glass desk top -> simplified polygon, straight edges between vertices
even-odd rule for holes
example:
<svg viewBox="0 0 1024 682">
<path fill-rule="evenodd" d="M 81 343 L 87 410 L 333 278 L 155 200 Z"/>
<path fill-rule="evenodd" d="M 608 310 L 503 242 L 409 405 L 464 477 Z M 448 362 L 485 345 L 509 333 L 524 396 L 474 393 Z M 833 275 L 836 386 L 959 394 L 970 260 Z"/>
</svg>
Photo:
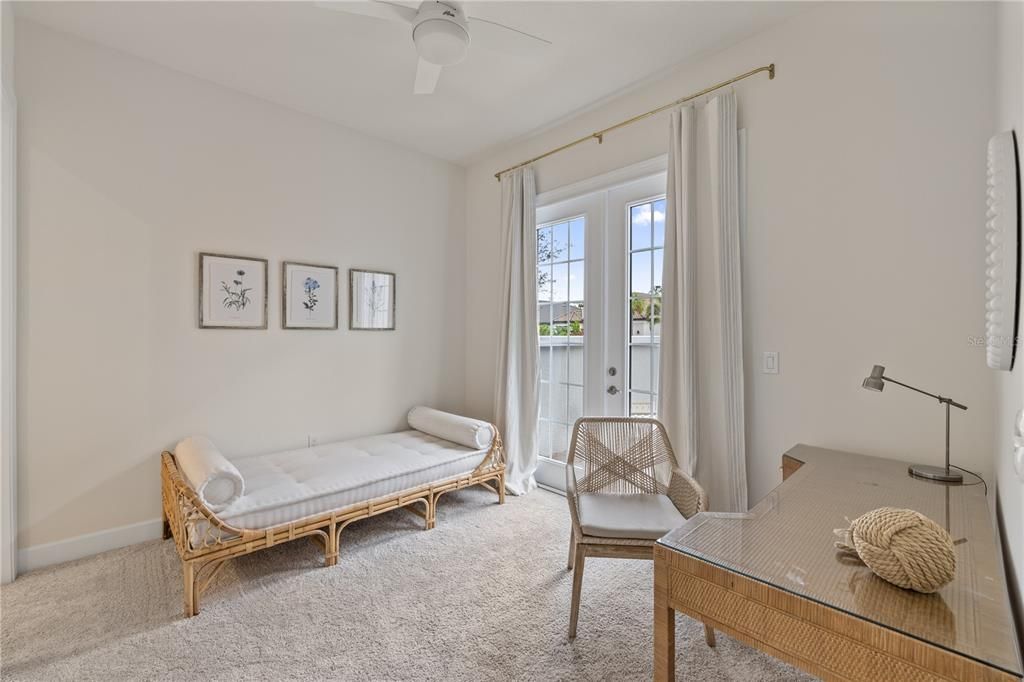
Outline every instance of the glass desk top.
<svg viewBox="0 0 1024 682">
<path fill-rule="evenodd" d="M 663 546 L 995 667 L 1020 677 L 1022 669 L 1003 570 L 1002 558 L 982 484 L 955 486 L 912 478 L 907 471 L 908 463 L 797 444 L 784 457 L 784 468 L 804 464 L 747 514 L 700 513 L 658 541 Z M 955 579 L 935 594 L 926 595 L 896 587 L 875 576 L 866 566 L 841 554 L 834 546 L 834 530 L 848 528 L 852 519 L 881 506 L 908 508 L 922 513 L 949 530 L 955 543 L 957 566 Z"/>
</svg>

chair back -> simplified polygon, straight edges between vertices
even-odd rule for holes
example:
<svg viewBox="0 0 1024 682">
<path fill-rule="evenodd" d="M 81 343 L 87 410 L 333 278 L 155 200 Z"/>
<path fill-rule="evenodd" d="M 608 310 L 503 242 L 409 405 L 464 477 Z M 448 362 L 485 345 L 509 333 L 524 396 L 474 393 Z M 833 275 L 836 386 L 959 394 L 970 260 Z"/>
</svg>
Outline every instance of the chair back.
<svg viewBox="0 0 1024 682">
<path fill-rule="evenodd" d="M 657 419 L 630 417 L 584 417 L 577 420 L 574 426 L 567 462 L 568 484 L 577 493 L 652 494 L 667 494 L 676 462 L 675 455 L 663 425 Z M 582 468 L 582 476 L 577 478 L 577 467 Z"/>
</svg>

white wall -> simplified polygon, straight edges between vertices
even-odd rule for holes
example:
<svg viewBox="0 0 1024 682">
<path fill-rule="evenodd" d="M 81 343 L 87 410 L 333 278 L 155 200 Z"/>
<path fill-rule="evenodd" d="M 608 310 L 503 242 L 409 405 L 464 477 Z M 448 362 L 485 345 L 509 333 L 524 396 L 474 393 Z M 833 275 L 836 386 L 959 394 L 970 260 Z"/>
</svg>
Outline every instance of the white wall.
<svg viewBox="0 0 1024 682">
<path fill-rule="evenodd" d="M 921 462 L 940 463 L 943 447 L 943 414 L 939 405 L 895 386 L 880 395 L 862 390 L 859 384 L 875 362 L 888 366 L 891 376 L 956 397 L 971 409 L 953 416 L 953 461 L 986 474 L 991 470 L 994 375 L 985 368 L 984 349 L 968 340 L 984 334 L 983 239 L 985 144 L 993 124 L 995 9 L 990 3 L 849 3 L 811 10 L 726 50 L 687 64 L 664 79 L 474 163 L 467 174 L 467 311 L 466 407 L 476 416 L 491 416 L 499 287 L 498 188 L 493 172 L 557 145 L 773 60 L 779 69 L 775 82 L 762 76 L 737 86 L 740 125 L 748 130 L 748 221 L 744 242 L 745 339 L 750 499 L 755 502 L 780 481 L 780 454 L 794 444 L 802 442 Z M 588 144 L 538 163 L 540 192 L 665 153 L 667 122 L 663 115 L 607 136 L 603 145 Z M 780 375 L 755 373 L 762 351 L 780 351 Z"/>
<path fill-rule="evenodd" d="M 13 89 L 14 81 L 14 51 L 15 43 L 14 39 L 15 23 L 13 4 L 8 1 L 2 1 L 0 5 L 0 49 L 2 53 L 2 70 L 0 70 L 0 77 L 4 83 Z"/>
<path fill-rule="evenodd" d="M 999 372 L 994 451 L 998 508 L 1011 570 L 1011 578 L 1015 578 L 1019 598 L 1024 582 L 1024 478 L 1018 477 L 1014 469 L 1012 457 L 1015 414 L 1024 406 L 1024 348 L 1019 351 L 1013 373 Z M 1024 5 L 1017 3 L 1000 3 L 998 11 L 997 60 L 998 94 L 997 124 L 993 132 L 1012 129 L 1016 131 L 1019 145 L 1024 145 L 1024 20 Z M 1024 617 L 1024 601 L 1019 609 Z"/>
<path fill-rule="evenodd" d="M 16 312 L 16 162 L 16 112 L 14 70 L 14 19 L 13 5 L 9 2 L 0 2 L 0 52 L 3 56 L 0 71 L 0 89 L 2 93 L 2 112 L 0 116 L 0 582 L 5 583 L 14 579 L 17 566 L 16 537 L 16 437 L 15 352 L 16 338 L 14 332 Z"/>
<path fill-rule="evenodd" d="M 306 445 L 307 433 L 326 440 L 405 428 L 404 412 L 417 402 L 457 410 L 463 402 L 463 169 L 30 23 L 18 23 L 17 68 L 20 107 L 21 276 L 20 285 L 20 529 L 24 548 L 160 517 L 159 453 L 187 434 L 206 433 L 230 455 Z M 197 329 L 197 254 L 200 250 L 258 256 L 270 259 L 269 331 Z M 343 277 L 340 331 L 281 330 L 280 269 L 284 259 L 338 265 Z M 392 333 L 347 331 L 347 269 L 356 265 L 397 272 L 397 331 Z"/>
</svg>

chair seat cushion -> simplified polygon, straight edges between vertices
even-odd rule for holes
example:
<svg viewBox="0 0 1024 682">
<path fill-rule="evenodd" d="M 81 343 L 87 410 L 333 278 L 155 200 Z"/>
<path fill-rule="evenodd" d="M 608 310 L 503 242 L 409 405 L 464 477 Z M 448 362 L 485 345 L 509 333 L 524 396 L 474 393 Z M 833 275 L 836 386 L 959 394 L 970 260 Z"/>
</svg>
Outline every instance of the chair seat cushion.
<svg viewBox="0 0 1024 682">
<path fill-rule="evenodd" d="M 583 493 L 578 496 L 580 523 L 584 535 L 615 538 L 657 539 L 686 522 L 685 518 L 676 508 L 668 496 L 655 494 L 631 494 Z"/>
</svg>

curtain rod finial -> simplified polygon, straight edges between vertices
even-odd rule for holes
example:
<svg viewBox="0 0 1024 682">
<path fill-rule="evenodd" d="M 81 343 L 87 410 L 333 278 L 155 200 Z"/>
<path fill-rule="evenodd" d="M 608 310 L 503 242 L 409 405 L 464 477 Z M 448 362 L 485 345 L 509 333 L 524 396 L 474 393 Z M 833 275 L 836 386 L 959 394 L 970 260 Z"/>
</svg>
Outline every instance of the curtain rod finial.
<svg viewBox="0 0 1024 682">
<path fill-rule="evenodd" d="M 769 79 L 772 80 L 775 78 L 775 65 L 776 64 L 772 63 L 769 66 Z"/>
</svg>

